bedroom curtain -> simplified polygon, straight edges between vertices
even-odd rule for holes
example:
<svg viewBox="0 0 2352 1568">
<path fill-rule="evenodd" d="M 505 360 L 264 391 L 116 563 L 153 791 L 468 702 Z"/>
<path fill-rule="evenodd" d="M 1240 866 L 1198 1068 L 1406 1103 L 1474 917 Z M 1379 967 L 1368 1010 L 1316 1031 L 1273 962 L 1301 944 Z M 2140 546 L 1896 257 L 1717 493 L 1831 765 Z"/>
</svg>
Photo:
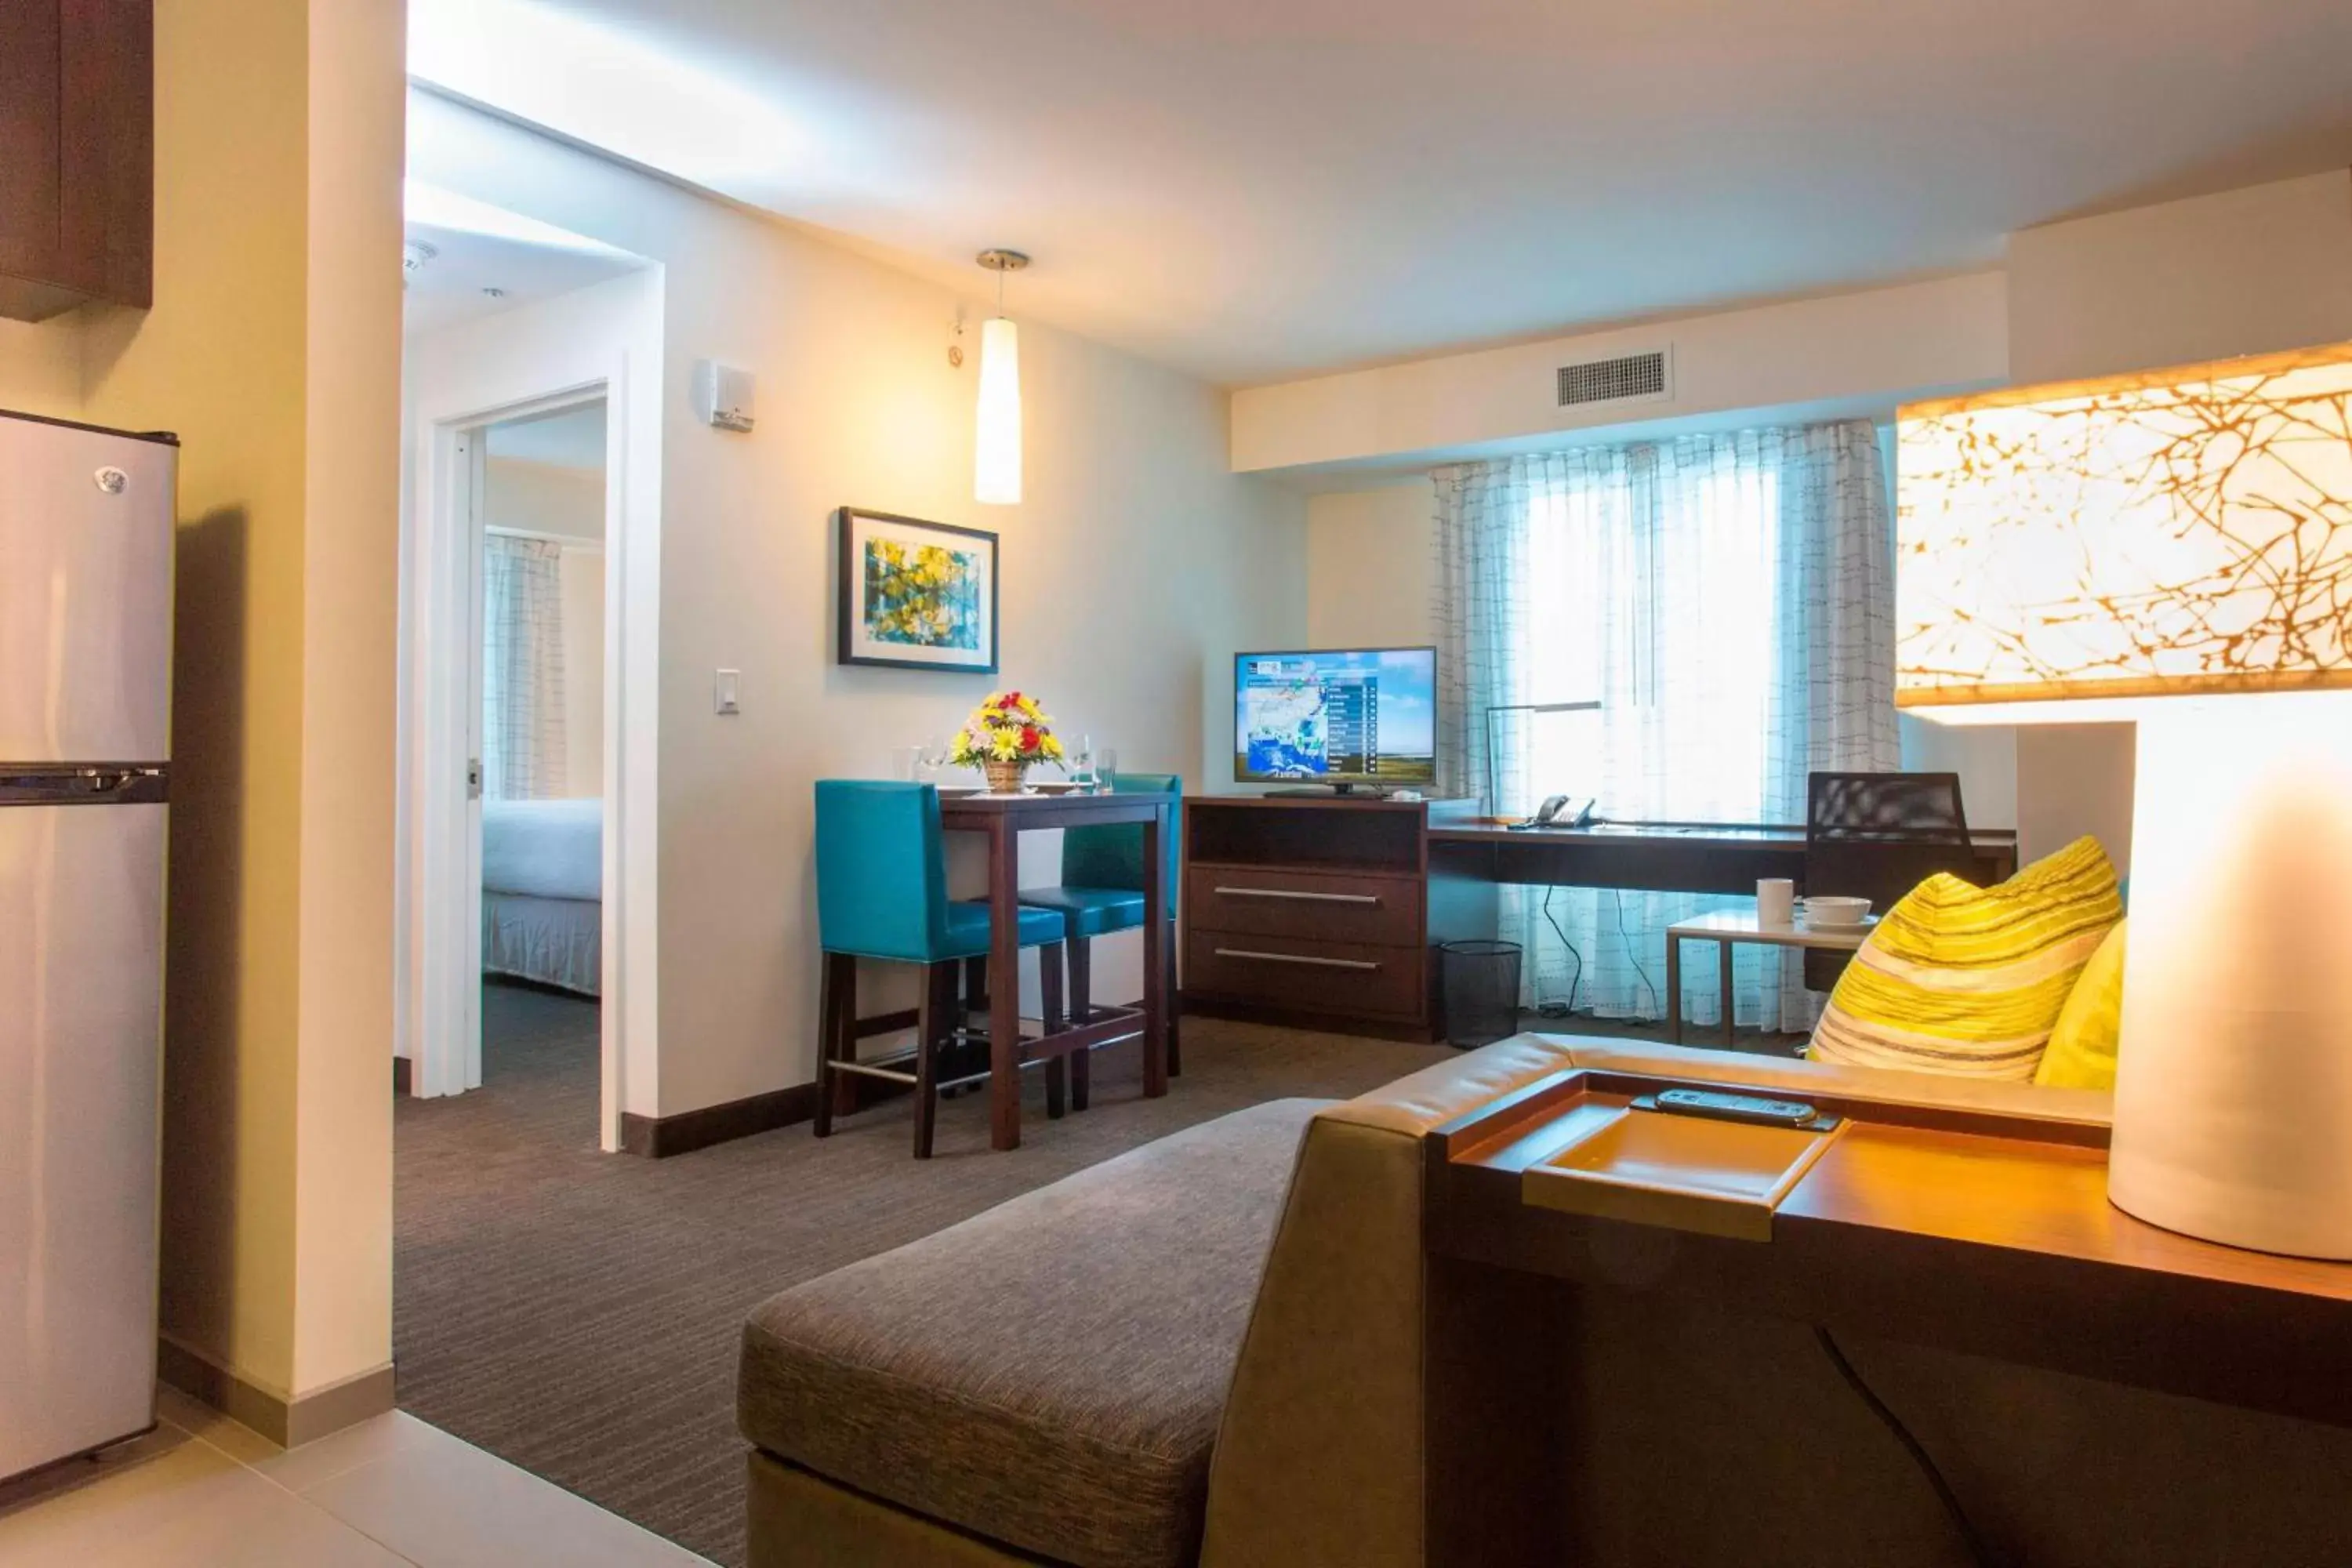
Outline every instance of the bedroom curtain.
<svg viewBox="0 0 2352 1568">
<path fill-rule="evenodd" d="M 1891 531 L 1882 452 L 1869 423 L 1852 422 L 1540 454 L 1436 469 L 1441 758 L 1451 795 L 1486 795 L 1491 765 L 1497 813 L 1526 814 L 1547 793 L 1597 796 L 1600 816 L 1623 820 L 1801 823 L 1809 771 L 1896 767 Z M 1664 926 L 1713 909 L 1750 907 L 1752 897 L 1505 888 L 1502 934 L 1526 948 L 1523 1003 L 1567 1005 L 1608 1017 L 1663 1017 Z M 1736 1021 L 1794 1031 L 1811 1028 L 1819 1003 L 1803 990 L 1800 957 L 1748 946 L 1736 957 Z M 1683 1016 L 1696 1026 L 1720 1022 L 1716 976 L 1703 949 L 1691 951 Z M 1599 711 L 1496 715 L 1489 757 L 1489 707 L 1592 700 Z"/>
<path fill-rule="evenodd" d="M 483 793 L 488 799 L 535 799 L 565 795 L 566 742 L 560 545 L 548 541 L 490 533 L 484 542 Z"/>
</svg>

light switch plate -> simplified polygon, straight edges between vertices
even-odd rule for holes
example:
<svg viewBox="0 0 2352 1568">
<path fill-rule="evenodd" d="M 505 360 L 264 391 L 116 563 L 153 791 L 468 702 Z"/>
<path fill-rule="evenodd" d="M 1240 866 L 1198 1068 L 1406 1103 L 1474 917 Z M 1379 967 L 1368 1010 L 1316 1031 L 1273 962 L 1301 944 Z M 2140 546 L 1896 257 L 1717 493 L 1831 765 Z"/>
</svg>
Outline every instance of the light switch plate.
<svg viewBox="0 0 2352 1568">
<path fill-rule="evenodd" d="M 715 710 L 719 715 L 734 715 L 740 713 L 740 670 L 730 668 L 720 668 L 716 671 L 715 690 Z"/>
</svg>

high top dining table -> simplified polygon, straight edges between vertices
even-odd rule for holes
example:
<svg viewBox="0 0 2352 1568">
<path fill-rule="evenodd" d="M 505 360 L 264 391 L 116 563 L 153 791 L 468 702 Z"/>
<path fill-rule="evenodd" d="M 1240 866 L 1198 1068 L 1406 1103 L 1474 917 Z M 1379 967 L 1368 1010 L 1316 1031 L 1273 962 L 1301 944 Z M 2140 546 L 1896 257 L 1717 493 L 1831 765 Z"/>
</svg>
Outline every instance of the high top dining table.
<svg viewBox="0 0 2352 1568">
<path fill-rule="evenodd" d="M 1021 1137 L 1020 1067 L 1132 1037 L 1142 1038 L 1144 1094 L 1154 1099 L 1167 1094 L 1167 1012 L 1172 1002 L 1166 986 L 1168 921 L 1148 918 L 1142 925 L 1144 995 L 1139 1006 L 1090 1005 L 1086 1018 L 1045 1017 L 1037 1036 L 1024 1037 L 1020 1027 L 1017 929 L 1019 900 L 1018 835 L 1027 831 L 1137 824 L 1143 833 L 1143 897 L 1147 912 L 1164 910 L 1167 899 L 1162 847 L 1178 798 L 1174 795 L 1045 793 L 1009 795 L 941 791 L 942 828 L 981 834 L 986 838 L 992 938 L 990 955 L 991 1143 L 997 1151 L 1018 1148 Z"/>
</svg>

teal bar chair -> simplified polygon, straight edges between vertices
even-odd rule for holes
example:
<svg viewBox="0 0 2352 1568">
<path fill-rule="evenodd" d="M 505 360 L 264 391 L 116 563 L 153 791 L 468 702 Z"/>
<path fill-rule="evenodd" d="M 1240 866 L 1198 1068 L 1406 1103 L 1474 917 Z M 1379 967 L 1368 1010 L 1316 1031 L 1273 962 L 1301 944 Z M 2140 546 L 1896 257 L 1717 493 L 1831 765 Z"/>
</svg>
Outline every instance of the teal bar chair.
<svg viewBox="0 0 2352 1568">
<path fill-rule="evenodd" d="M 1090 942 L 1093 938 L 1140 927 L 1145 921 L 1143 829 L 1139 824 L 1069 828 L 1063 836 L 1060 886 L 1023 891 L 1023 903 L 1061 915 L 1066 925 L 1067 994 L 1073 1020 L 1086 1022 L 1092 1005 Z M 1162 841 L 1164 908 L 1160 916 L 1171 925 L 1164 942 L 1168 1071 L 1180 1073 L 1175 931 L 1181 811 L 1173 808 Z M 1112 793 L 1163 794 L 1181 798 L 1181 780 L 1177 774 L 1118 773 L 1110 778 Z M 1074 1109 L 1084 1110 L 1089 1103 L 1089 1051 L 1072 1055 L 1069 1090 Z"/>
<path fill-rule="evenodd" d="M 991 946 L 992 919 L 987 904 L 949 900 L 940 802 L 936 785 L 907 783 L 828 780 L 815 784 L 817 900 L 822 958 L 819 1075 L 814 1131 L 829 1137 L 834 1117 L 854 1109 L 853 1079 L 860 1076 L 910 1085 L 916 1097 L 914 1155 L 930 1158 L 938 1100 L 941 1089 L 984 1079 L 988 1071 L 969 1072 L 944 1085 L 940 1080 L 940 1058 L 961 1033 L 955 979 L 967 961 L 984 961 Z M 925 970 L 911 1060 L 859 1061 L 856 979 L 859 960 L 912 963 Z M 1018 915 L 1018 945 L 1039 948 L 1044 1005 L 1049 1033 L 1062 1014 L 1064 919 L 1048 909 L 1023 909 Z M 1066 1076 L 1059 1058 L 1046 1062 L 1049 1116 L 1061 1116 Z M 975 1005 L 985 970 L 975 974 Z"/>
</svg>

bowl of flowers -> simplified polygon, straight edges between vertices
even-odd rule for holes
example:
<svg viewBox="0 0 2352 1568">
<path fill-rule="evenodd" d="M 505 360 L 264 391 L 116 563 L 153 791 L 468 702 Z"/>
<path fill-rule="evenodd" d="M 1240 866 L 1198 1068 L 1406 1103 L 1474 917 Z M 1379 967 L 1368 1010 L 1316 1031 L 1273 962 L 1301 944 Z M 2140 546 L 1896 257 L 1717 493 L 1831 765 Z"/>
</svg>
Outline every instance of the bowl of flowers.
<svg viewBox="0 0 2352 1568">
<path fill-rule="evenodd" d="M 1051 721 L 1034 698 L 1016 690 L 990 693 L 956 733 L 950 754 L 954 765 L 982 768 L 992 794 L 1016 794 L 1022 792 L 1026 770 L 1037 763 L 1060 761 L 1065 754 L 1063 745 L 1052 731 Z"/>
</svg>

